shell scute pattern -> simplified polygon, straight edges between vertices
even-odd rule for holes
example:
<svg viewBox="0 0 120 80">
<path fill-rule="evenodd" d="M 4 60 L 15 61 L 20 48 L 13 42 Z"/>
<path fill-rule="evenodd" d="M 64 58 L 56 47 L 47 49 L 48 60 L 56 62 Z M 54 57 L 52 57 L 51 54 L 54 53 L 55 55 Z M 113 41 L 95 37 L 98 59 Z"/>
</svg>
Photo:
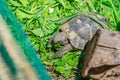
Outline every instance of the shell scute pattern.
<svg viewBox="0 0 120 80">
<path fill-rule="evenodd" d="M 91 39 L 92 37 L 96 32 L 99 28 L 103 28 L 101 26 L 92 20 L 83 16 L 82 17 L 80 16 L 78 17 L 73 18 L 75 19 L 71 19 L 68 23 L 69 27 L 68 31 L 67 29 L 66 31 L 68 38 L 70 41 L 73 47 L 80 49 L 80 45 L 79 46 L 77 45 L 76 47 L 76 43 L 77 44 L 81 44 L 81 50 L 85 49 L 82 47 L 82 45 L 85 46 L 87 41 Z M 75 39 L 72 37 L 75 36 L 79 37 L 79 41 L 78 38 L 75 37 Z M 74 31 L 74 34 L 71 35 L 71 31 L 73 33 Z"/>
</svg>

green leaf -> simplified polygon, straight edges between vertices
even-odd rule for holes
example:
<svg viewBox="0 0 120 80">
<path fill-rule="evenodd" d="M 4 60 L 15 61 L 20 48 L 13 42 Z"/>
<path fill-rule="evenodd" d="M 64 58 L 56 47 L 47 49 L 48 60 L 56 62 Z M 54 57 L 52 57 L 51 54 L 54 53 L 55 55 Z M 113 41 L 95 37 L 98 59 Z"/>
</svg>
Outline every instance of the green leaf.
<svg viewBox="0 0 120 80">
<path fill-rule="evenodd" d="M 63 66 L 57 66 L 55 69 L 57 69 L 55 70 L 59 72 L 62 73 L 66 70 L 65 69 Z"/>
<path fill-rule="evenodd" d="M 28 4 L 28 0 L 18 0 L 24 5 L 22 6 L 26 6 Z"/>
<path fill-rule="evenodd" d="M 10 3 L 15 6 L 21 6 L 21 4 L 19 2 L 15 1 L 12 0 Z"/>
<path fill-rule="evenodd" d="M 36 28 L 38 29 L 31 30 L 33 34 L 37 36 L 42 37 L 44 36 L 44 34 L 41 28 Z"/>
<path fill-rule="evenodd" d="M 74 59 L 70 59 L 68 63 L 69 65 L 74 66 L 75 66 L 77 61 Z"/>
<path fill-rule="evenodd" d="M 23 20 L 21 19 L 28 18 L 32 18 L 34 16 L 33 13 L 29 12 L 25 11 L 27 10 L 21 9 L 17 9 L 16 11 L 16 15 L 20 18 L 19 19 Z"/>
<path fill-rule="evenodd" d="M 65 73 L 64 75 L 63 73 L 64 77 L 70 77 L 71 73 L 70 69 L 69 71 L 68 69 Z"/>
<path fill-rule="evenodd" d="M 62 5 L 65 9 L 66 7 L 66 6 L 63 0 L 58 0 Z"/>
<path fill-rule="evenodd" d="M 74 67 L 66 63 L 65 65 L 65 69 L 68 70 L 72 69 Z"/>
<path fill-rule="evenodd" d="M 91 0 L 88 0 L 86 1 L 91 11 L 97 12 L 96 11 Z"/>
</svg>

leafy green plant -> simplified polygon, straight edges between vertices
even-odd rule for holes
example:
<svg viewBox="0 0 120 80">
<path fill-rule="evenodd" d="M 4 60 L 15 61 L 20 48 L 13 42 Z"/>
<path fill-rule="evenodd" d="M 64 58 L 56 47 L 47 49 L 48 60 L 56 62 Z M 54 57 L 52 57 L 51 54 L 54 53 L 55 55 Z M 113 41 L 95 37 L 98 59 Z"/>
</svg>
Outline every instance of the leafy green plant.
<svg viewBox="0 0 120 80">
<path fill-rule="evenodd" d="M 34 46 L 38 52 L 43 62 L 49 70 L 49 68 L 58 76 L 64 76 L 65 78 L 74 77 L 75 77 L 75 72 L 77 68 L 79 56 L 81 55 L 81 52 L 79 51 L 74 51 L 70 52 L 61 58 L 59 59 L 52 59 L 52 57 L 55 53 L 53 52 L 51 48 L 47 48 L 47 46 L 46 46 L 49 39 L 54 35 L 59 32 L 59 30 L 60 26 L 63 22 L 79 13 L 86 12 L 93 12 L 102 15 L 107 18 L 108 24 L 110 30 L 120 30 L 120 1 L 118 0 L 7 0 L 8 3 L 11 8 L 16 15 L 18 19 L 19 19 L 23 26 L 23 28 L 26 32 L 26 33 L 29 37 L 29 38 L 33 43 Z M 58 46 L 56 44 L 56 50 Z M 51 66 L 53 67 L 50 67 Z"/>
</svg>

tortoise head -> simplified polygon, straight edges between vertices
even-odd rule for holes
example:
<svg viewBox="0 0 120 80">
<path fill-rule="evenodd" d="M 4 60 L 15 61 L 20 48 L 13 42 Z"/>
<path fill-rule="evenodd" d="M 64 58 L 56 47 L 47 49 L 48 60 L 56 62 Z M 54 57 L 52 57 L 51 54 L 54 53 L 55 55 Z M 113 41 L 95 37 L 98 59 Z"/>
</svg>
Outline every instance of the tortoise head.
<svg viewBox="0 0 120 80">
<path fill-rule="evenodd" d="M 65 32 L 61 32 L 57 34 L 53 37 L 53 41 L 54 43 L 58 43 L 62 45 L 68 44 L 68 40 Z"/>
</svg>

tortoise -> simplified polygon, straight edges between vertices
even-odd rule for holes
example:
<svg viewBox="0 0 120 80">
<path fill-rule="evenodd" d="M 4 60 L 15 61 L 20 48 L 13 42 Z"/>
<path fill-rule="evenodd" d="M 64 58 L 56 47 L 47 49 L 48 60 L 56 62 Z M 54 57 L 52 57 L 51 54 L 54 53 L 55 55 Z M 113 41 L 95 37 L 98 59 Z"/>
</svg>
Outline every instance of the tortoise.
<svg viewBox="0 0 120 80">
<path fill-rule="evenodd" d="M 104 28 L 103 26 L 93 19 L 91 19 L 91 18 L 84 15 L 84 14 L 94 17 L 100 21 L 105 24 L 108 22 L 106 22 L 106 18 L 104 18 L 104 17 L 97 14 L 92 13 L 88 12 L 83 14 L 78 14 L 78 15 L 68 20 L 62 24 L 60 28 L 60 32 L 51 38 L 49 42 L 59 43 L 59 44 L 63 45 L 63 48 L 62 48 L 56 52 L 56 54 L 52 57 L 55 58 L 59 58 L 63 56 L 63 55 L 71 50 L 75 49 L 76 50 L 85 50 L 85 47 L 87 44 L 92 38 L 95 34 L 98 29 Z"/>
</svg>

